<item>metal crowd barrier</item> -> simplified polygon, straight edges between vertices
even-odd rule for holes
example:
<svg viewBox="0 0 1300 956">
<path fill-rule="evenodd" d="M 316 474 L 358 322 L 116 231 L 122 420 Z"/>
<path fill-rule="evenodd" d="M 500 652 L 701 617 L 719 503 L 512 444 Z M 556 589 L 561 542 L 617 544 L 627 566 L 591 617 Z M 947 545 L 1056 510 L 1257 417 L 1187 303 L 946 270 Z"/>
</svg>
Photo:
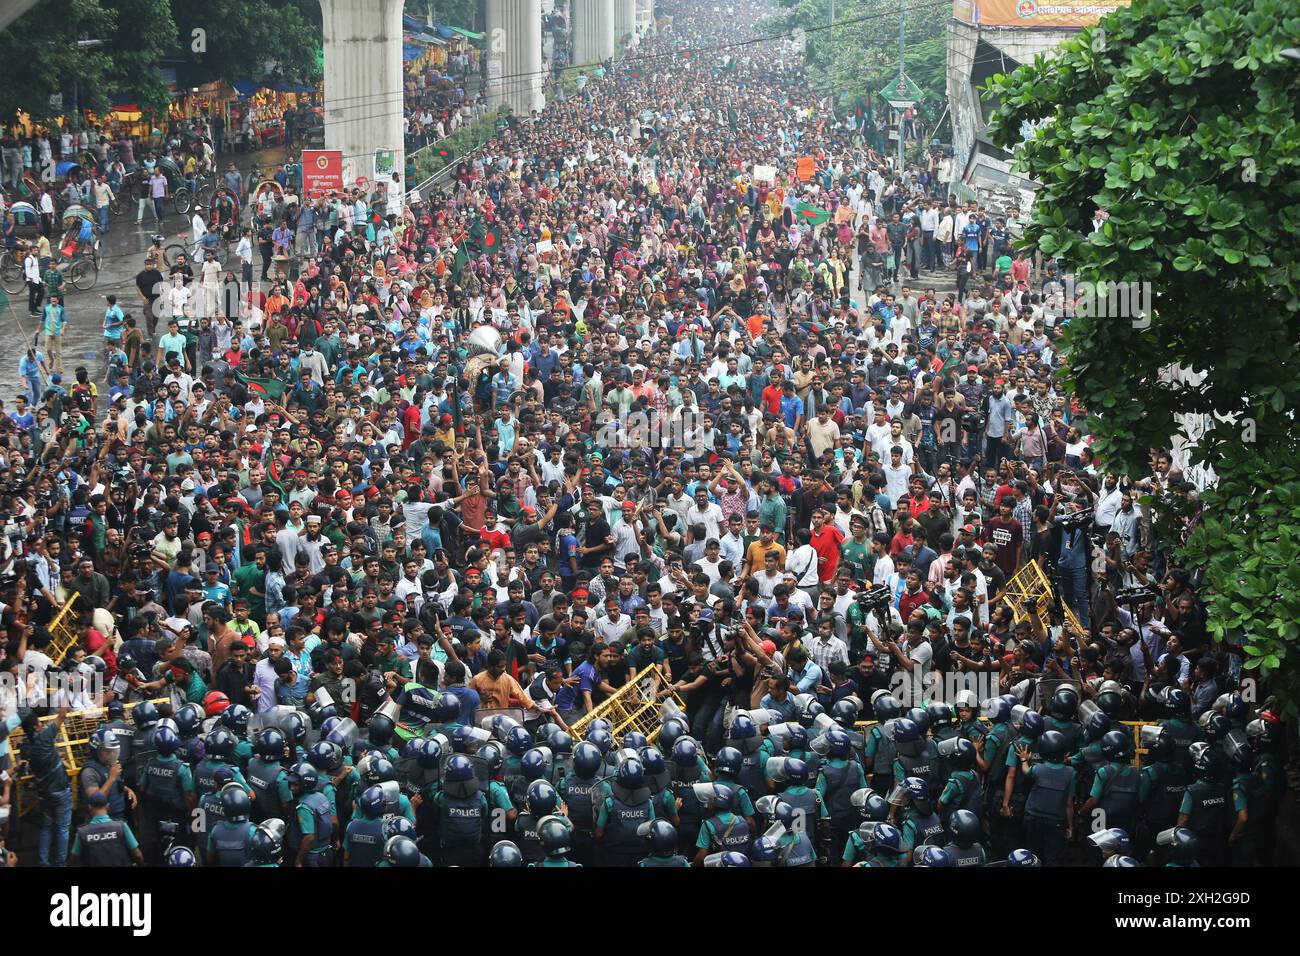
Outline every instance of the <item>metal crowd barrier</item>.
<svg viewBox="0 0 1300 956">
<path fill-rule="evenodd" d="M 610 722 L 615 740 L 634 730 L 641 732 L 652 746 L 657 739 L 662 724 L 661 707 L 664 701 L 670 699 L 684 711 L 685 705 L 656 664 L 638 672 L 636 679 L 623 687 L 573 724 L 571 730 L 575 739 L 581 739 L 586 727 L 595 719 L 602 718 Z M 669 697 L 660 699 L 659 692 L 669 690 Z"/>
</svg>

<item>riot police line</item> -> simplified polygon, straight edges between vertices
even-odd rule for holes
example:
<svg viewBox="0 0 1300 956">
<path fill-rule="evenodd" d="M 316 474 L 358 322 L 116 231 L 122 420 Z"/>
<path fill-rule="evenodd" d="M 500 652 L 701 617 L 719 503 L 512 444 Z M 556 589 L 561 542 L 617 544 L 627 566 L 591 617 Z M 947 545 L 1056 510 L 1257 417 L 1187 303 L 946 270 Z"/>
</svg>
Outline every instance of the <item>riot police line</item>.
<svg viewBox="0 0 1300 956">
<path fill-rule="evenodd" d="M 969 690 L 955 701 L 908 708 L 888 691 L 836 701 L 829 712 L 811 695 L 796 696 L 794 720 L 763 709 L 732 712 L 721 750 L 710 760 L 675 704 L 666 703 L 653 744 L 635 730 L 616 738 L 608 720 L 590 719 L 578 740 L 553 723 L 530 730 L 508 714 L 482 713 L 476 725 L 463 724 L 455 689 L 426 700 L 428 722 L 414 730 L 391 700 L 360 726 L 328 705 L 305 712 L 282 706 L 255 717 L 242 705 L 209 708 L 111 704 L 78 781 L 89 818 L 77 831 L 77 855 L 86 866 L 302 866 L 685 867 L 806 866 L 937 867 L 1103 865 L 1108 867 L 1254 865 L 1273 862 L 1272 824 L 1281 790 L 1281 722 L 1267 708 L 1257 712 L 1238 694 L 1224 694 L 1200 720 L 1193 722 L 1187 692 L 1172 686 L 1158 696 L 1166 716 L 1141 730 L 1142 763 L 1136 765 L 1134 735 L 1119 722 L 1122 688 L 1103 685 L 1088 702 L 1066 684 L 1036 710 L 1007 695 L 978 702 Z"/>
</svg>

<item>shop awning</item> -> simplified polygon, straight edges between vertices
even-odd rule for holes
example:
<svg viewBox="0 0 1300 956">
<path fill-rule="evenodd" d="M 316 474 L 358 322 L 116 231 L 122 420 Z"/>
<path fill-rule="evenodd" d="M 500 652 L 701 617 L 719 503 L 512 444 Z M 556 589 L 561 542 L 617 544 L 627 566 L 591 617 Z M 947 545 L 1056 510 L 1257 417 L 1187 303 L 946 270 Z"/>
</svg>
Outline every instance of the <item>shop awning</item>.
<svg viewBox="0 0 1300 956">
<path fill-rule="evenodd" d="M 260 85 L 246 78 L 237 78 L 230 82 L 232 86 L 241 97 L 250 97 L 258 88 Z"/>
<path fill-rule="evenodd" d="M 439 31 L 449 31 L 450 34 L 462 36 L 472 41 L 478 42 L 483 40 L 484 34 L 475 32 L 454 26 L 447 26 L 439 25 Z M 445 32 L 442 34 L 450 38 L 449 34 Z"/>
</svg>

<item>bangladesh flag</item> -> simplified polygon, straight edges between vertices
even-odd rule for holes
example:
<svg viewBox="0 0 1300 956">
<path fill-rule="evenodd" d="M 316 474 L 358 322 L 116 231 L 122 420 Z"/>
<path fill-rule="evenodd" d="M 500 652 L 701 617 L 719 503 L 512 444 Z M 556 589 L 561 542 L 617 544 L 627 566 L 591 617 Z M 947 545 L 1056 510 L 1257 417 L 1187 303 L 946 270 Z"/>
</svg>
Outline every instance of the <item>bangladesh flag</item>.
<svg viewBox="0 0 1300 956">
<path fill-rule="evenodd" d="M 832 214 L 825 209 L 799 200 L 795 207 L 795 214 L 798 222 L 803 225 L 818 226 L 830 220 Z"/>
<path fill-rule="evenodd" d="M 453 277 L 455 281 L 459 283 L 466 269 L 468 268 L 470 260 L 463 243 L 457 246 L 456 255 L 453 264 Z"/>
<path fill-rule="evenodd" d="M 497 224 L 487 225 L 481 219 L 475 221 L 471 226 L 468 233 L 468 242 L 475 247 L 483 252 L 492 253 L 498 252 L 504 237 L 501 227 Z"/>
<path fill-rule="evenodd" d="M 239 374 L 238 379 L 249 389 L 250 393 L 257 394 L 276 403 L 281 399 L 285 391 L 285 384 L 279 380 L 272 377 L 252 377 Z"/>
</svg>

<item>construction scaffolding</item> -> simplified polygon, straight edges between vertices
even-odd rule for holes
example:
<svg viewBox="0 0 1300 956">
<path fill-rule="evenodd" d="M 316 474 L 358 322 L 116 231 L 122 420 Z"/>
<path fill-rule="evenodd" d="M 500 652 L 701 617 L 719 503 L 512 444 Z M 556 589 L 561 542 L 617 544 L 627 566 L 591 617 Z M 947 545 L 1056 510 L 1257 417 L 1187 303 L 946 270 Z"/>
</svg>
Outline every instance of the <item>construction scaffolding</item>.
<svg viewBox="0 0 1300 956">
<path fill-rule="evenodd" d="M 635 730 L 643 734 L 650 744 L 654 744 L 661 728 L 663 718 L 662 705 L 670 700 L 680 709 L 684 710 L 684 704 L 658 666 L 653 665 L 638 672 L 636 678 L 572 724 L 571 731 L 575 739 L 580 739 L 587 726 L 595 719 L 602 718 L 610 722 L 616 742 L 629 732 Z"/>
</svg>

